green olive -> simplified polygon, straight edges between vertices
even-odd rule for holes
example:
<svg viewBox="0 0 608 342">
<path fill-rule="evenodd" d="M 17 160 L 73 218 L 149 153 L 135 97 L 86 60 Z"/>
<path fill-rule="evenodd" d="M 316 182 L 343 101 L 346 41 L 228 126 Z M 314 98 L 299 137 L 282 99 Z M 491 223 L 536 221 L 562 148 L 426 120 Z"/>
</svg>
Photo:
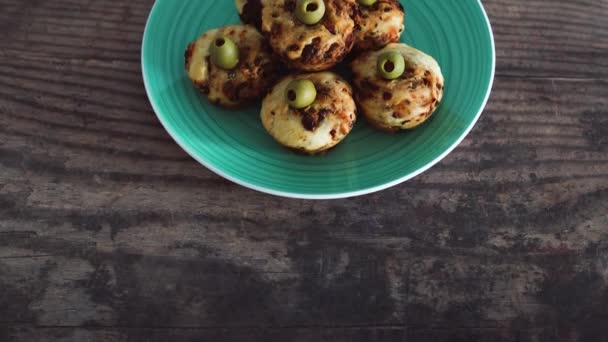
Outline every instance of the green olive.
<svg viewBox="0 0 608 342">
<path fill-rule="evenodd" d="M 298 109 L 302 109 L 307 107 L 311 105 L 316 99 L 317 93 L 315 86 L 313 82 L 307 79 L 300 79 L 292 81 L 288 86 L 286 95 L 289 105 L 293 108 Z"/>
<path fill-rule="evenodd" d="M 390 51 L 383 54 L 378 58 L 377 65 L 378 71 L 381 76 L 386 79 L 391 80 L 399 78 L 404 73 L 405 69 L 405 60 L 402 54 L 396 51 Z"/>
<path fill-rule="evenodd" d="M 239 51 L 237 45 L 230 38 L 224 37 L 217 37 L 213 42 L 210 48 L 210 53 L 211 61 L 217 66 L 223 69 L 228 70 L 232 70 L 238 65 L 239 61 Z"/>
<path fill-rule="evenodd" d="M 326 10 L 325 5 L 323 0 L 297 0 L 295 11 L 295 15 L 299 21 L 303 23 L 308 25 L 312 25 L 316 24 L 322 20 Z"/>
<path fill-rule="evenodd" d="M 370 6 L 374 5 L 377 1 L 378 0 L 359 0 L 359 4 L 363 5 L 364 6 Z"/>
</svg>

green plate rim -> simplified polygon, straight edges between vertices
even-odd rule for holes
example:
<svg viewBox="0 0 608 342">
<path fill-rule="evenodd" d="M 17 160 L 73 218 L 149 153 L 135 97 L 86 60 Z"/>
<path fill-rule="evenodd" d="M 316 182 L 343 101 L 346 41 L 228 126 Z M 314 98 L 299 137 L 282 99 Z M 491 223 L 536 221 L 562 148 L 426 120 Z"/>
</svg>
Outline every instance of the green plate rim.
<svg viewBox="0 0 608 342">
<path fill-rule="evenodd" d="M 182 140 L 178 134 L 172 130 L 168 122 L 159 114 L 160 110 L 150 90 L 150 86 L 146 70 L 145 61 L 146 42 L 150 40 L 148 27 L 151 23 L 151 18 L 155 15 L 158 8 L 156 1 L 148 16 L 144 30 L 141 47 L 141 68 L 144 85 L 148 99 L 156 116 L 159 120 L 166 131 L 179 146 L 191 157 L 199 163 L 216 174 L 230 181 L 250 189 L 264 193 L 287 198 L 319 200 L 348 198 L 365 195 L 381 191 L 405 182 L 417 176 L 426 171 L 441 161 L 457 147 L 468 135 L 474 127 L 486 107 L 490 97 L 495 79 L 496 59 L 495 39 L 491 23 L 481 0 L 476 0 L 485 19 L 491 43 L 492 62 L 490 80 L 486 94 L 478 112 L 467 128 L 455 142 L 441 154 L 426 165 L 397 179 L 378 186 L 348 192 L 325 194 L 304 194 L 293 192 L 278 191 L 273 189 L 252 184 L 235 177 L 230 176 L 207 161 L 202 157 L 193 152 Z"/>
</svg>

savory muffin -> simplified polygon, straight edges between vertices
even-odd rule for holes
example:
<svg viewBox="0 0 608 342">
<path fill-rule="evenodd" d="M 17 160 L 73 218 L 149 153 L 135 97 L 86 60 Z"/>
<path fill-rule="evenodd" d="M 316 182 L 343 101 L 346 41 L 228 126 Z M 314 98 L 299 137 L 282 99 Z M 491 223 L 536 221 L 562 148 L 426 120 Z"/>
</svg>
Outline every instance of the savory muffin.
<svg viewBox="0 0 608 342">
<path fill-rule="evenodd" d="M 420 51 L 404 44 L 390 44 L 383 49 L 376 51 L 369 51 L 362 54 L 351 63 L 356 99 L 360 109 L 371 124 L 383 130 L 394 132 L 405 129 L 412 129 L 426 121 L 434 112 L 443 95 L 444 79 L 439 66 L 435 59 Z"/>
<path fill-rule="evenodd" d="M 274 51 L 290 68 L 306 71 L 320 71 L 329 69 L 341 61 L 353 49 L 355 38 L 355 19 L 358 9 L 357 0 L 237 0 L 237 8 L 244 22 L 257 25 L 268 40 L 270 45 Z"/>
<path fill-rule="evenodd" d="M 185 65 L 189 77 L 198 89 L 205 94 L 212 103 L 228 107 L 236 107 L 246 104 L 262 97 L 271 86 L 277 75 L 277 65 L 263 37 L 254 27 L 246 25 L 236 25 L 208 31 L 197 40 L 189 45 L 185 54 Z"/>
<path fill-rule="evenodd" d="M 390 43 L 399 41 L 401 35 L 404 29 L 405 12 L 399 0 L 359 0 L 359 10 L 356 18 L 357 30 L 355 46 L 356 50 L 375 50 L 383 47 Z"/>
<path fill-rule="evenodd" d="M 265 128 L 274 139 L 282 145 L 294 150 L 308 154 L 317 154 L 333 147 L 343 140 L 350 132 L 356 120 L 356 106 L 352 96 L 352 90 L 349 84 L 334 73 L 327 72 L 310 74 L 290 75 L 280 81 L 263 100 L 261 112 L 261 119 Z"/>
</svg>

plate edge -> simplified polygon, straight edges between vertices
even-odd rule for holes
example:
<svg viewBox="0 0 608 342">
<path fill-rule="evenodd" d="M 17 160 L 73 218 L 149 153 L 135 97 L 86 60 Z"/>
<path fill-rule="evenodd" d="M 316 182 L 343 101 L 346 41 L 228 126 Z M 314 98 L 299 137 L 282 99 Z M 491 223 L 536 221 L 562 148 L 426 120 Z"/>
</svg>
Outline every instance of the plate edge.
<svg viewBox="0 0 608 342">
<path fill-rule="evenodd" d="M 370 194 L 384 190 L 393 187 L 409 180 L 419 175 L 433 167 L 458 147 L 463 140 L 467 137 L 478 121 L 485 109 L 489 100 L 493 87 L 495 79 L 496 61 L 496 54 L 495 41 L 493 29 L 485 8 L 480 0 L 476 0 L 482 12 L 489 30 L 491 43 L 492 55 L 492 67 L 490 81 L 488 89 L 479 111 L 469 126 L 457 140 L 439 156 L 420 169 L 396 180 L 378 186 L 351 192 L 322 195 L 301 194 L 274 190 L 248 183 L 226 174 L 190 152 L 181 139 L 172 133 L 164 119 L 158 115 L 159 110 L 150 96 L 149 85 L 145 70 L 144 59 L 145 47 L 149 30 L 148 29 L 151 19 L 158 7 L 158 4 L 163 0 L 156 0 L 147 18 L 141 45 L 141 69 L 144 86 L 148 100 L 156 116 L 159 120 L 165 130 L 180 147 L 184 151 L 192 158 L 205 167 L 219 176 L 244 187 L 260 192 L 281 197 L 296 199 L 317 200 L 325 200 L 351 198 Z"/>
</svg>

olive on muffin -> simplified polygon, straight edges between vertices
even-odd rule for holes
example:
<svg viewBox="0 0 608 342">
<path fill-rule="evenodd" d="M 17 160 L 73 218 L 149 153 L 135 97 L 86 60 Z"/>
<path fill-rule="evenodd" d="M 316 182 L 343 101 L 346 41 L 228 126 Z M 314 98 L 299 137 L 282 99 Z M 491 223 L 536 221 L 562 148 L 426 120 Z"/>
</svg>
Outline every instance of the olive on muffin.
<svg viewBox="0 0 608 342">
<path fill-rule="evenodd" d="M 336 74 L 329 72 L 313 73 L 287 76 L 277 83 L 262 102 L 261 119 L 263 125 L 268 132 L 277 142 L 286 147 L 302 153 L 314 155 L 325 151 L 337 145 L 350 133 L 356 120 L 356 107 L 353 97 L 351 86 Z"/>
<path fill-rule="evenodd" d="M 311 72 L 327 70 L 343 60 L 352 49 L 355 42 L 355 20 L 358 10 L 357 0 L 237 0 L 237 8 L 243 21 L 258 27 L 268 40 L 274 52 L 292 69 Z"/>
<path fill-rule="evenodd" d="M 357 29 L 355 47 L 358 50 L 380 49 L 390 43 L 398 42 L 404 29 L 405 11 L 399 0 L 358 0 L 359 4 L 359 10 L 356 19 L 356 27 Z"/>
<path fill-rule="evenodd" d="M 269 49 L 263 37 L 254 27 L 247 25 L 234 25 L 208 31 L 194 42 L 189 44 L 185 54 L 185 65 L 189 77 L 196 87 L 207 96 L 210 102 L 227 107 L 238 107 L 254 101 L 262 97 L 272 85 L 278 72 L 277 63 Z"/>
<path fill-rule="evenodd" d="M 357 57 L 351 64 L 355 89 L 355 95 L 359 108 L 368 121 L 374 126 L 385 131 L 394 132 L 415 128 L 427 120 L 432 115 L 442 98 L 444 89 L 444 78 L 437 61 L 430 56 L 405 44 L 396 44 L 392 43 L 380 50 L 366 52 Z"/>
</svg>

